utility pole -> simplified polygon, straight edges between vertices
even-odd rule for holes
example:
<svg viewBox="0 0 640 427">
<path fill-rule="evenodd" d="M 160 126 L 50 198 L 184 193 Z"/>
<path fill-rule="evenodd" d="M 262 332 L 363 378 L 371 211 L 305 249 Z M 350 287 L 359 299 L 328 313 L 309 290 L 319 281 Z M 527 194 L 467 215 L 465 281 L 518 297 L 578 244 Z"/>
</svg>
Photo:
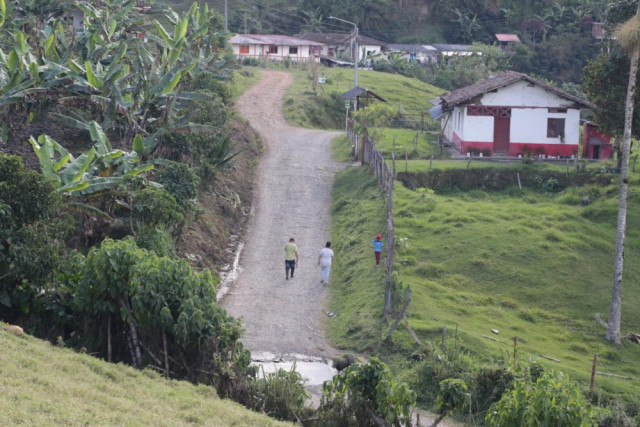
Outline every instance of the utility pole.
<svg viewBox="0 0 640 427">
<path fill-rule="evenodd" d="M 228 13 L 227 4 L 227 0 L 225 0 L 224 5 L 224 30 L 226 34 L 228 31 Z"/>
<path fill-rule="evenodd" d="M 359 54 L 358 49 L 359 51 L 358 42 L 358 26 L 354 23 L 337 17 L 329 16 L 329 19 L 333 19 L 341 21 L 349 24 L 354 26 L 354 34 L 355 38 L 354 45 L 354 87 L 358 87 L 358 66 Z"/>
</svg>

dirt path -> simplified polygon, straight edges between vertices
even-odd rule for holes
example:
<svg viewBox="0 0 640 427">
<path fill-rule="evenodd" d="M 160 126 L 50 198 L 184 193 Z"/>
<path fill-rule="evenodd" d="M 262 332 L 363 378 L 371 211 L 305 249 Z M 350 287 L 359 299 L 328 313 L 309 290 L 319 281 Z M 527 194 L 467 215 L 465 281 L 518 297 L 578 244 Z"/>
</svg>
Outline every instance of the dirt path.
<svg viewBox="0 0 640 427">
<path fill-rule="evenodd" d="M 220 303 L 233 316 L 243 318 L 246 330 L 243 342 L 252 352 L 269 352 L 279 354 L 298 354 L 327 358 L 337 354 L 325 340 L 323 329 L 325 300 L 328 290 L 321 285 L 317 257 L 319 251 L 330 238 L 330 207 L 333 176 L 343 166 L 332 159 L 330 141 L 340 133 L 296 128 L 285 123 L 281 110 L 283 95 L 292 77 L 286 72 L 266 71 L 262 81 L 244 94 L 237 102 L 237 110 L 264 139 L 266 151 L 260 161 L 256 175 L 252 212 L 239 264 L 238 277 Z M 284 258 L 284 246 L 290 237 L 296 238 L 300 260 L 294 279 L 285 281 Z"/>
</svg>

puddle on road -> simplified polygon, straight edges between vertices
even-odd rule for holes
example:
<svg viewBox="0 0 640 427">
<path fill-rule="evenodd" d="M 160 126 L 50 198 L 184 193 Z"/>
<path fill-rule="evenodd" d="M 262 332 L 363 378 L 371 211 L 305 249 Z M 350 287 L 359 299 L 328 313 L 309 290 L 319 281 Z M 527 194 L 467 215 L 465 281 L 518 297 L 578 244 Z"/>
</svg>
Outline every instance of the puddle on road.
<svg viewBox="0 0 640 427">
<path fill-rule="evenodd" d="M 261 367 L 258 376 L 261 377 L 264 370 L 264 374 L 275 372 L 278 369 L 290 370 L 295 363 L 295 369 L 306 381 L 306 385 L 321 385 L 325 381 L 330 380 L 337 374 L 337 370 L 331 366 L 332 362 L 324 358 L 297 354 L 286 354 L 282 355 L 273 353 L 263 352 L 252 352 L 252 364 Z"/>
<path fill-rule="evenodd" d="M 229 292 L 231 284 L 234 284 L 238 277 L 239 271 L 239 262 L 243 247 L 245 243 L 239 242 L 235 251 L 235 256 L 232 264 L 223 266 L 220 272 L 221 281 L 219 289 L 216 293 L 217 301 L 221 301 L 221 299 Z M 231 251 L 233 249 L 227 249 Z"/>
</svg>

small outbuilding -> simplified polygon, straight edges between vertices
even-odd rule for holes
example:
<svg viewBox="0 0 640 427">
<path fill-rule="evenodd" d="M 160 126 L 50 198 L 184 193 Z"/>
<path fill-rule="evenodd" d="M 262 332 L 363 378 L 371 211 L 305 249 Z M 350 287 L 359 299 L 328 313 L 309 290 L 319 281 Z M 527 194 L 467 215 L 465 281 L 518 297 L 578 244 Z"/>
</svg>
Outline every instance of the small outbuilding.
<svg viewBox="0 0 640 427">
<path fill-rule="evenodd" d="M 341 98 L 351 101 L 355 101 L 356 111 L 362 109 L 369 105 L 371 99 L 374 98 L 382 102 L 387 102 L 385 99 L 378 95 L 368 89 L 357 86 L 340 95 Z M 364 98 L 364 105 L 361 101 L 361 98 Z"/>
<path fill-rule="evenodd" d="M 593 107 L 589 102 L 546 83 L 514 71 L 507 71 L 477 83 L 440 96 L 440 104 L 432 109 L 432 115 L 440 120 L 444 139 L 451 145 L 457 147 L 462 154 L 474 152 L 507 156 L 514 156 L 531 154 L 548 157 L 569 157 L 578 154 L 580 138 L 580 111 Z"/>
<path fill-rule="evenodd" d="M 583 125 L 582 150 L 582 155 L 584 158 L 595 159 L 608 159 L 613 158 L 613 146 L 611 143 L 611 137 L 600 130 L 597 125 L 591 122 L 585 122 Z"/>
</svg>

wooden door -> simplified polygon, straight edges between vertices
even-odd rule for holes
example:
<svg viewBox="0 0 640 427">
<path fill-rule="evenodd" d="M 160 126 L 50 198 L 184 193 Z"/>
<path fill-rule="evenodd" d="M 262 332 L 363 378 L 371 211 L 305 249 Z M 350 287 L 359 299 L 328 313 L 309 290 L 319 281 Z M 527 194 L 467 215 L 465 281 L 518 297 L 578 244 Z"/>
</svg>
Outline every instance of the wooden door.
<svg viewBox="0 0 640 427">
<path fill-rule="evenodd" d="M 510 131 L 510 117 L 494 117 L 494 145 L 493 152 L 498 153 L 509 153 Z"/>
</svg>

